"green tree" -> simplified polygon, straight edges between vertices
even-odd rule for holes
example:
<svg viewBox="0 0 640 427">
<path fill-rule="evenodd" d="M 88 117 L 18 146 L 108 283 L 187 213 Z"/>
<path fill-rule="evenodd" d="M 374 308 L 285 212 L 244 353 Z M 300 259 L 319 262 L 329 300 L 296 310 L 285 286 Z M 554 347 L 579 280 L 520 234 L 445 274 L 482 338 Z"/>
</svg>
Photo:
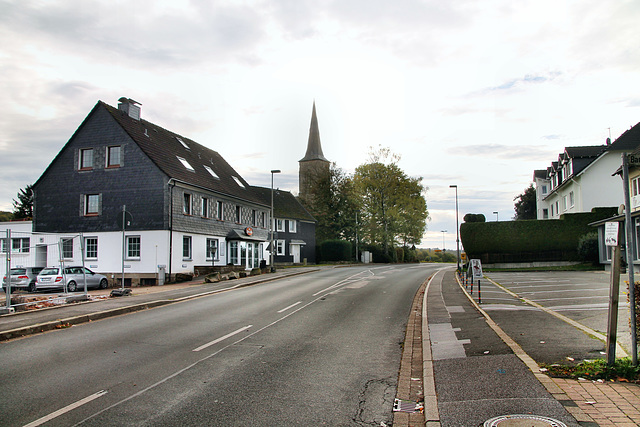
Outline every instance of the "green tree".
<svg viewBox="0 0 640 427">
<path fill-rule="evenodd" d="M 13 215 L 13 219 L 31 219 L 33 216 L 33 185 L 27 185 L 24 189 L 20 189 L 17 195 L 18 200 L 13 199 L 13 204 L 14 208 Z"/>
<path fill-rule="evenodd" d="M 426 190 L 421 183 L 421 178 L 410 178 L 398 166 L 399 156 L 393 153 L 387 148 L 381 148 L 377 151 L 371 150 L 369 162 L 357 167 L 353 179 L 356 192 L 360 202 L 362 217 L 362 238 L 370 243 L 382 245 L 384 254 L 389 255 L 391 247 L 400 242 L 406 245 L 419 243 L 425 230 L 428 216 L 427 206 L 423 194 Z"/>
<path fill-rule="evenodd" d="M 311 195 L 307 199 L 306 207 L 318 221 L 316 228 L 316 237 L 317 243 L 332 240 L 341 240 L 355 241 L 356 231 L 356 214 L 358 210 L 358 201 L 354 193 L 353 180 L 342 170 L 333 163 L 327 173 L 317 177 L 310 191 Z"/>
<path fill-rule="evenodd" d="M 517 220 L 537 219 L 536 208 L 536 192 L 532 183 L 530 186 L 524 190 L 524 192 L 514 198 L 515 203 L 514 207 L 515 211 L 515 215 L 514 219 Z"/>
</svg>

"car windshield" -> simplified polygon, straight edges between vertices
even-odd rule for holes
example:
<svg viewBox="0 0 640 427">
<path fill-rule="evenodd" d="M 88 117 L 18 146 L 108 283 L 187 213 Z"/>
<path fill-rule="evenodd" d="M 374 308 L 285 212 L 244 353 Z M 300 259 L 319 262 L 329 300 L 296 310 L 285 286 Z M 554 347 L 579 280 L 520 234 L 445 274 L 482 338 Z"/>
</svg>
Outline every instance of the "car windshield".
<svg viewBox="0 0 640 427">
<path fill-rule="evenodd" d="M 13 275 L 19 275 L 26 274 L 26 269 L 22 268 L 14 268 L 10 270 L 12 276 Z"/>
<path fill-rule="evenodd" d="M 41 271 L 40 275 L 54 275 L 58 274 L 58 268 L 46 268 Z"/>
</svg>

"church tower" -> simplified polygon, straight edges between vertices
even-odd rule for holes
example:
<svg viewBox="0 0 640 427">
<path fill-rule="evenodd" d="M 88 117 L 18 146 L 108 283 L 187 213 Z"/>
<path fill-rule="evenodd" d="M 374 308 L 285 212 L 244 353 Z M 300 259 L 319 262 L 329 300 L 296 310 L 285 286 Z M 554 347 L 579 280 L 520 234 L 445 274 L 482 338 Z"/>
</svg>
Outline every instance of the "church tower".
<svg viewBox="0 0 640 427">
<path fill-rule="evenodd" d="M 310 205 L 311 190 L 315 181 L 329 173 L 330 167 L 330 161 L 325 158 L 323 154 L 320 139 L 318 123 L 316 113 L 315 100 L 313 106 L 309 135 L 306 153 L 304 157 L 299 162 L 299 197 L 305 204 Z"/>
</svg>

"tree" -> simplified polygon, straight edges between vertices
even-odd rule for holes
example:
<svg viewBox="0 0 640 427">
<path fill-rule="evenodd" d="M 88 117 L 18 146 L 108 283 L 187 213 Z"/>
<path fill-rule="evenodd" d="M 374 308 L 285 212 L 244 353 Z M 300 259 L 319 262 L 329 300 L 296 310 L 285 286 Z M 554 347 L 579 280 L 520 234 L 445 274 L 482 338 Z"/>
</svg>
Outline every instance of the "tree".
<svg viewBox="0 0 640 427">
<path fill-rule="evenodd" d="M 536 192 L 532 183 L 530 186 L 524 190 L 524 192 L 513 199 L 516 202 L 514 207 L 515 209 L 515 215 L 514 219 L 517 220 L 537 219 L 536 208 Z"/>
<path fill-rule="evenodd" d="M 362 235 L 365 240 L 373 244 L 381 244 L 385 255 L 389 255 L 391 247 L 400 242 L 405 245 L 419 243 L 425 230 L 428 216 L 427 205 L 422 193 L 427 190 L 421 184 L 422 178 L 410 178 L 398 166 L 399 156 L 394 154 L 387 148 L 381 148 L 377 151 L 371 151 L 369 161 L 357 167 L 353 178 L 355 190 L 361 207 L 362 217 Z"/>
<path fill-rule="evenodd" d="M 352 179 L 334 163 L 326 173 L 316 177 L 310 190 L 310 194 L 307 198 L 305 206 L 312 214 L 318 222 L 316 226 L 316 237 L 317 243 L 332 240 L 344 240 L 355 241 L 356 231 L 356 214 L 358 210 L 358 201 L 354 193 Z"/>
<path fill-rule="evenodd" d="M 25 188 L 20 190 L 17 195 L 18 200 L 13 199 L 13 204 L 14 208 L 13 215 L 13 219 L 31 219 L 33 216 L 33 186 L 28 184 Z"/>
</svg>

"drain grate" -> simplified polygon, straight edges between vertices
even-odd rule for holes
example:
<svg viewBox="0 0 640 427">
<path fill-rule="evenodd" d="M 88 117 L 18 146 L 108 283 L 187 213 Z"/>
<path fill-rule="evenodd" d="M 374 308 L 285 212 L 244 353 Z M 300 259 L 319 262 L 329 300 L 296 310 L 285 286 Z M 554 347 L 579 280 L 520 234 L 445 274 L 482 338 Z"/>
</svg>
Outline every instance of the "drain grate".
<svg viewBox="0 0 640 427">
<path fill-rule="evenodd" d="M 526 427 L 567 427 L 566 424 L 554 419 L 542 416 L 521 414 L 517 414 L 513 415 L 506 415 L 495 417 L 487 421 L 482 425 L 485 427 L 519 427 L 517 426 Z"/>
</svg>

